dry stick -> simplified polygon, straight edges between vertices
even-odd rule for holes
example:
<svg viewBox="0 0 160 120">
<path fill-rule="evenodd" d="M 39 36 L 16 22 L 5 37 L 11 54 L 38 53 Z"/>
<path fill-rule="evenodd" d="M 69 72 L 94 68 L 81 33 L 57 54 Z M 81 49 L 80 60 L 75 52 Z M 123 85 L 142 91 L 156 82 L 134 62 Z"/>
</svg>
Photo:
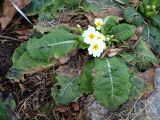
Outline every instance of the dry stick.
<svg viewBox="0 0 160 120">
<path fill-rule="evenodd" d="M 4 36 L 0 35 L 0 38 L 4 39 L 8 39 L 16 41 L 20 41 L 19 42 L 23 40 L 19 40 L 18 39 L 7 36 Z M 23 41 L 23 42 L 24 42 L 25 41 Z"/>
<path fill-rule="evenodd" d="M 125 119 L 128 120 L 129 120 L 129 118 L 135 106 L 140 99 L 143 95 L 143 92 L 135 102 L 132 108 L 128 114 L 127 118 Z"/>
<path fill-rule="evenodd" d="M 146 105 L 141 111 L 140 109 L 140 113 L 135 116 L 136 117 L 132 118 L 132 120 L 136 120 L 134 119 L 136 118 L 146 109 L 149 105 L 150 104 Z"/>
<path fill-rule="evenodd" d="M 18 112 L 18 115 L 20 113 L 24 105 L 24 103 L 26 103 L 32 96 L 38 92 L 40 91 L 38 90 L 36 91 L 27 98 L 24 102 L 23 101 L 23 99 L 20 103 L 21 105 L 22 101 L 23 103 L 21 106 Z"/>
</svg>

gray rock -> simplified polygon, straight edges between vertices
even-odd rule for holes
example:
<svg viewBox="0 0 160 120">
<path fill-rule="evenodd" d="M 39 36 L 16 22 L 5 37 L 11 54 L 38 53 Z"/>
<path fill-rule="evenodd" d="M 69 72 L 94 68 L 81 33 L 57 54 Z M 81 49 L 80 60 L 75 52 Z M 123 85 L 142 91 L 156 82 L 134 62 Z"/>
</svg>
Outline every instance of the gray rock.
<svg viewBox="0 0 160 120">
<path fill-rule="evenodd" d="M 131 117 L 135 119 L 133 120 L 160 120 L 160 68 L 158 69 L 156 69 L 156 74 L 155 79 L 156 85 L 156 89 L 148 98 L 144 100 L 140 100 L 138 104 L 140 104 L 133 109 L 136 111 L 133 115 L 132 113 L 133 116 Z"/>
<path fill-rule="evenodd" d="M 160 68 L 158 69 L 156 69 L 156 78 L 155 76 L 156 84 L 156 90 L 145 100 L 143 100 L 143 103 L 146 108 L 145 107 L 144 114 L 145 118 L 143 119 L 148 120 L 160 120 Z"/>
<path fill-rule="evenodd" d="M 87 120 L 105 120 L 106 118 L 105 117 L 109 111 L 108 110 L 108 109 L 104 107 L 100 104 L 96 101 L 98 100 L 94 100 L 96 99 L 92 97 L 94 96 L 91 96 L 92 100 L 92 102 L 90 102 L 86 108 Z"/>
</svg>

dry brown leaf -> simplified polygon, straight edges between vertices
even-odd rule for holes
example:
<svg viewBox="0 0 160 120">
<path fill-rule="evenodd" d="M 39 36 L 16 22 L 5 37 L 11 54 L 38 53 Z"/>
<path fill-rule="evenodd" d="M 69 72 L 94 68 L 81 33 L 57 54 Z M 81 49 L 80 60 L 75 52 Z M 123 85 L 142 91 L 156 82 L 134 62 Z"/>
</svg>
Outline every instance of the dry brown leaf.
<svg viewBox="0 0 160 120">
<path fill-rule="evenodd" d="M 22 9 L 26 7 L 31 1 L 32 0 L 4 0 L 3 5 L 3 17 L 0 18 L 0 22 L 2 30 L 6 28 L 8 24 L 9 24 L 16 13 L 17 12 L 15 8 L 11 2 L 13 2 L 16 6 L 17 4 L 18 8 Z"/>
<path fill-rule="evenodd" d="M 115 7 L 110 7 L 108 8 L 107 8 L 100 12 L 99 13 L 95 12 L 92 14 L 96 17 L 105 18 L 107 16 L 112 16 L 110 15 L 114 16 L 117 16 L 122 19 L 123 18 L 123 14 L 121 10 L 120 10 Z"/>
<path fill-rule="evenodd" d="M 129 39 L 129 44 L 130 44 L 132 49 L 134 49 L 137 45 L 139 42 L 140 39 L 141 40 L 140 38 L 139 40 L 141 33 L 143 31 L 143 27 L 141 26 L 140 26 L 136 28 L 136 31 L 134 36 Z"/>
<path fill-rule="evenodd" d="M 53 111 L 56 112 L 64 113 L 70 111 L 70 108 L 67 106 L 59 106 L 61 107 L 54 108 Z"/>
<path fill-rule="evenodd" d="M 72 51 L 68 54 L 62 58 L 59 59 L 60 64 L 64 64 L 68 62 L 70 59 L 70 57 L 75 56 L 77 54 L 77 50 L 74 50 Z"/>
<path fill-rule="evenodd" d="M 87 28 L 89 23 L 90 25 L 92 21 L 93 22 L 94 17 L 91 13 L 81 12 L 75 12 L 77 13 L 71 12 L 66 12 L 68 13 L 64 13 L 61 15 L 60 22 L 62 23 L 69 24 L 71 26 L 77 26 L 77 24 L 78 24 L 85 29 L 86 28 Z"/>
<path fill-rule="evenodd" d="M 145 87 L 143 91 L 143 98 L 146 98 L 154 91 L 155 87 L 155 69 L 148 69 L 148 70 L 142 73 L 139 73 L 139 78 L 140 76 L 141 80 L 143 80 L 145 84 Z"/>
<path fill-rule="evenodd" d="M 80 106 L 79 103 L 71 103 L 71 107 L 72 107 L 74 111 L 79 111 L 80 110 Z"/>
<path fill-rule="evenodd" d="M 13 33 L 17 34 L 18 39 L 23 41 L 24 39 L 24 41 L 29 39 L 29 36 L 30 38 L 32 34 L 30 30 L 31 29 L 26 28 L 28 29 L 25 28 L 23 29 L 14 30 Z"/>
<path fill-rule="evenodd" d="M 146 83 L 153 84 L 154 85 L 155 74 L 155 70 L 154 69 L 150 69 L 144 72 L 139 74 L 139 77 Z"/>
<path fill-rule="evenodd" d="M 114 48 L 112 49 L 108 49 L 103 53 L 102 57 L 109 56 L 107 57 L 112 57 L 118 54 L 123 50 L 119 48 Z"/>
</svg>

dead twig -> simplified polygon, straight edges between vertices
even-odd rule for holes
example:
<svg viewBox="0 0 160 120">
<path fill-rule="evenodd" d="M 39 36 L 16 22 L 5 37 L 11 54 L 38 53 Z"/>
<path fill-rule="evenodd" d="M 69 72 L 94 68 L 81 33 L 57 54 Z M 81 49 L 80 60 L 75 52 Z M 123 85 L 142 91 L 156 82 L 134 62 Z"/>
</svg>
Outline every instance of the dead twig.
<svg viewBox="0 0 160 120">
<path fill-rule="evenodd" d="M 17 41 L 21 42 L 19 41 L 24 42 L 24 41 L 11 37 L 7 36 L 4 36 L 0 35 L 0 38 L 10 40 Z"/>
<path fill-rule="evenodd" d="M 129 118 L 133 110 L 137 103 L 143 95 L 142 93 L 135 102 L 133 106 L 128 114 L 127 118 L 125 119 L 128 120 L 129 120 Z"/>
</svg>

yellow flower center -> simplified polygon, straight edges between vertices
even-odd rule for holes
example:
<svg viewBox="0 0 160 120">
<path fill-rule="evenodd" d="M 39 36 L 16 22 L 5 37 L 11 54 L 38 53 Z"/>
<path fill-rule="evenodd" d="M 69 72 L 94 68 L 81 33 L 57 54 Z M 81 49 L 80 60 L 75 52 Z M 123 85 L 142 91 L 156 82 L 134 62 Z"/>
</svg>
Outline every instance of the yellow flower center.
<svg viewBox="0 0 160 120">
<path fill-rule="evenodd" d="M 99 47 L 98 44 L 94 44 L 96 45 L 93 45 L 92 49 L 96 51 L 96 49 L 97 51 Z"/>
<path fill-rule="evenodd" d="M 94 39 L 95 36 L 92 32 L 90 35 L 89 33 L 89 38 L 92 39 Z"/>
<path fill-rule="evenodd" d="M 97 27 L 101 27 L 102 24 L 101 21 L 97 21 L 96 24 Z"/>
</svg>

